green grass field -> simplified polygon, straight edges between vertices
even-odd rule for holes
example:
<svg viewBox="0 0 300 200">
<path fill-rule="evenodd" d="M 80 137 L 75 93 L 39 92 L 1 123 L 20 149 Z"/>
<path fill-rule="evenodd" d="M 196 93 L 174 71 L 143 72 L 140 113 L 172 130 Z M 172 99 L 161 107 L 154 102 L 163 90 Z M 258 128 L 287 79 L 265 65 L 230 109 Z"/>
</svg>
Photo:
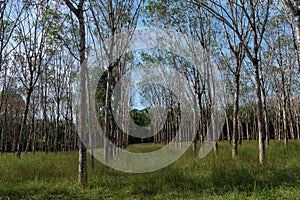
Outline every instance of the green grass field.
<svg viewBox="0 0 300 200">
<path fill-rule="evenodd" d="M 30 153 L 22 155 L 21 159 L 17 159 L 13 154 L 5 154 L 0 157 L 0 199 L 300 199 L 300 142 L 290 142 L 288 147 L 285 151 L 283 144 L 273 140 L 267 150 L 267 163 L 263 165 L 258 164 L 258 149 L 255 141 L 243 143 L 239 148 L 239 155 L 236 160 L 232 160 L 230 146 L 225 142 L 219 143 L 220 150 L 217 156 L 212 152 L 204 159 L 198 159 L 198 151 L 194 152 L 190 149 L 179 159 L 168 167 L 154 172 L 142 174 L 128 174 L 110 169 L 97 161 L 94 172 L 89 169 L 89 183 L 87 189 L 77 185 L 78 152 L 51 154 L 38 153 L 34 156 Z M 139 152 L 152 151 L 161 147 L 153 144 L 140 144 L 127 147 L 129 151 Z"/>
</svg>

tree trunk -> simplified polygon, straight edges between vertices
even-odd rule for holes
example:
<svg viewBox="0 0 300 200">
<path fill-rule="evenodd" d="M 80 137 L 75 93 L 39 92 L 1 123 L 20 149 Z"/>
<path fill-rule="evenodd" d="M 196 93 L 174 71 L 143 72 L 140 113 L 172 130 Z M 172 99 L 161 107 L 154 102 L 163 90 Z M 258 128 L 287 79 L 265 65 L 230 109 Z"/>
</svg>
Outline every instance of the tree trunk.
<svg viewBox="0 0 300 200">
<path fill-rule="evenodd" d="M 86 43 L 86 38 L 85 40 L 86 34 L 85 26 L 84 11 L 84 4 L 85 0 L 80 0 L 80 1 L 76 9 L 73 5 L 70 1 L 71 0 L 65 0 L 66 3 L 69 8 L 76 16 L 78 20 L 79 24 L 80 44 L 79 43 L 80 65 L 80 70 L 81 68 L 80 75 L 80 100 L 79 104 L 80 104 L 79 112 L 80 117 L 78 134 L 82 137 L 86 136 L 87 134 L 88 133 L 83 133 L 88 130 L 86 126 L 87 126 L 86 122 L 87 112 L 87 90 L 86 86 L 87 80 L 87 63 L 85 63 Z M 86 149 L 83 143 L 81 137 L 81 140 L 79 144 L 79 183 L 84 186 L 88 185 L 87 184 L 87 164 Z M 88 140 L 83 140 L 86 141 Z"/>
<path fill-rule="evenodd" d="M 257 58 L 255 58 L 255 61 L 253 62 L 255 81 L 256 100 L 257 106 L 257 123 L 258 133 L 259 151 L 259 161 L 260 163 L 264 163 L 265 161 L 265 148 L 264 143 L 265 137 L 263 124 L 262 111 L 262 107 L 261 88 L 260 77 L 259 66 L 259 62 Z"/>
<path fill-rule="evenodd" d="M 238 120 L 238 126 L 239 140 L 239 144 L 242 145 L 243 135 L 243 127 L 241 117 L 239 113 Z"/>
<path fill-rule="evenodd" d="M 266 145 L 268 148 L 270 139 L 269 128 L 268 124 L 269 122 L 268 118 L 267 103 L 267 99 L 266 94 L 267 96 L 265 89 L 263 89 L 263 107 L 264 121 L 265 127 L 266 141 Z"/>
<path fill-rule="evenodd" d="M 239 104 L 239 74 L 236 74 L 235 76 L 235 80 L 234 85 L 235 83 L 235 88 L 233 104 L 233 125 L 232 142 L 232 158 L 235 158 L 237 156 L 238 146 L 237 142 L 238 126 L 238 122 Z"/>
<path fill-rule="evenodd" d="M 93 171 L 95 167 L 94 150 L 94 145 L 95 139 L 94 137 L 95 133 L 94 135 L 94 130 L 96 129 L 94 125 L 96 124 L 94 123 L 98 123 L 92 120 L 93 118 L 93 116 L 91 116 L 92 112 L 92 110 L 91 106 L 93 106 L 90 98 L 90 94 L 88 95 L 89 107 L 89 137 L 90 153 L 91 164 L 91 168 Z M 88 87 L 89 89 L 89 86 Z"/>
<path fill-rule="evenodd" d="M 87 67 L 85 61 L 85 51 L 86 47 L 85 36 L 86 35 L 85 30 L 84 14 L 83 5 L 84 0 L 81 0 L 82 4 L 78 9 L 78 16 L 80 31 L 80 62 L 81 66 L 80 81 L 80 86 L 81 84 L 80 91 L 80 107 L 81 111 L 80 116 L 81 114 L 80 122 L 81 126 L 80 127 L 80 133 L 81 137 L 85 136 L 88 134 L 83 131 L 87 131 L 86 122 L 87 112 L 86 114 L 87 108 L 87 93 L 86 89 L 87 75 Z M 87 165 L 86 148 L 81 140 L 79 150 L 79 182 L 84 186 L 88 185 L 87 184 Z M 83 140 L 86 141 L 88 140 Z"/>
<path fill-rule="evenodd" d="M 283 107 L 282 105 L 283 117 L 283 128 L 284 140 L 284 144 L 285 148 L 287 148 L 288 142 L 288 131 L 287 124 L 286 105 L 286 101 L 285 92 L 283 92 L 282 97 Z"/>
<path fill-rule="evenodd" d="M 296 32 L 297 42 L 298 46 L 297 44 L 298 61 L 298 75 L 300 79 L 300 61 L 299 59 L 300 55 L 299 57 L 300 51 L 300 13 L 298 10 L 298 12 L 295 16 L 295 24 L 296 28 L 295 26 Z"/>
<path fill-rule="evenodd" d="M 290 96 L 291 96 L 289 87 L 290 87 L 288 84 L 287 97 L 287 103 L 288 119 L 289 127 L 291 138 L 293 141 L 295 138 L 294 123 L 293 125 L 294 120 L 293 113 L 291 107 L 291 103 Z"/>
<path fill-rule="evenodd" d="M 231 144 L 230 127 L 229 122 L 229 118 L 227 112 L 226 114 L 226 118 L 225 119 L 226 123 L 227 137 L 228 144 Z"/>
<path fill-rule="evenodd" d="M 59 131 L 60 126 L 59 128 L 60 112 L 60 100 L 59 95 L 60 93 L 59 92 L 57 93 L 58 97 L 56 99 L 57 103 L 56 101 L 56 113 L 55 126 L 54 141 L 54 152 L 57 153 L 57 148 L 58 148 L 57 146 Z"/>
<path fill-rule="evenodd" d="M 248 114 L 247 113 L 246 126 L 246 131 L 247 139 L 249 142 L 250 139 L 249 126 Z"/>
<path fill-rule="evenodd" d="M 29 110 L 30 101 L 32 92 L 33 92 L 33 88 L 31 86 L 27 94 L 26 101 L 26 105 L 22 121 L 21 127 L 19 132 L 19 136 L 17 146 L 17 151 L 16 155 L 19 159 L 21 156 L 23 142 L 23 139 L 24 131 L 26 123 Z"/>
<path fill-rule="evenodd" d="M 6 129 L 7 121 L 7 115 L 8 111 L 7 106 L 7 97 L 3 97 L 5 98 L 4 103 L 5 106 L 4 111 L 4 116 L 2 120 L 2 125 L 0 139 L 0 152 L 1 156 L 4 151 L 3 145 L 4 139 L 4 134 Z M 2 95 L 3 93 L 4 89 L 3 91 L 2 89 Z M 1 105 L 0 108 L 2 107 Z"/>
<path fill-rule="evenodd" d="M 104 127 L 103 131 L 105 135 L 104 136 L 104 162 L 107 163 L 108 163 L 109 155 L 110 155 L 109 150 L 109 137 L 110 133 L 109 129 L 110 125 L 109 114 L 110 94 L 111 76 L 112 70 L 110 66 L 107 72 L 106 88 L 105 103 L 104 121 Z"/>
</svg>

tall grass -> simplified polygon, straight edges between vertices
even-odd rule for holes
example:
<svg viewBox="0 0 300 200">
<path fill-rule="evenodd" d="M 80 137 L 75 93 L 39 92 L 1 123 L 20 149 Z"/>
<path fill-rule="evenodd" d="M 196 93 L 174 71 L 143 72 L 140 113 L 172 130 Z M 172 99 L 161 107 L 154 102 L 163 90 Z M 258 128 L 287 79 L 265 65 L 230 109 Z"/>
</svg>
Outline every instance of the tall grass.
<svg viewBox="0 0 300 200">
<path fill-rule="evenodd" d="M 267 150 L 267 163 L 263 165 L 259 164 L 257 144 L 254 140 L 239 145 L 239 155 L 234 161 L 231 157 L 231 147 L 225 142 L 221 142 L 218 156 L 212 152 L 203 159 L 198 159 L 198 149 L 195 153 L 191 148 L 179 159 L 168 167 L 154 172 L 142 174 L 129 174 L 113 170 L 97 162 L 94 171 L 89 168 L 89 183 L 87 188 L 82 188 L 77 184 L 78 152 L 51 154 L 39 153 L 35 155 L 29 154 L 23 154 L 21 159 L 17 159 L 14 155 L 6 154 L 0 156 L 0 198 L 7 199 L 300 199 L 300 142 L 290 142 L 287 150 L 283 144 L 273 140 Z M 151 144 L 142 145 L 128 146 L 128 151 L 139 152 L 154 151 L 162 146 Z"/>
</svg>

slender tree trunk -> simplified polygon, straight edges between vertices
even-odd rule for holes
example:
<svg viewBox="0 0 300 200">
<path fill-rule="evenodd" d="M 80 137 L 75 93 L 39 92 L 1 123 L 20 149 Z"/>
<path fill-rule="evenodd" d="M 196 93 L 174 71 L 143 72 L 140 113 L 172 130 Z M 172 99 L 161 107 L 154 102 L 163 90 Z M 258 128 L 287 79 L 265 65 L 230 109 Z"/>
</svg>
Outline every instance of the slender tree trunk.
<svg viewBox="0 0 300 200">
<path fill-rule="evenodd" d="M 110 66 L 107 72 L 106 92 L 105 98 L 105 102 L 104 123 L 104 129 L 103 131 L 105 135 L 104 144 L 104 162 L 107 163 L 108 163 L 109 155 L 110 155 L 109 150 L 109 141 L 107 141 L 109 137 L 110 133 L 109 128 L 110 126 L 109 113 L 110 95 L 111 79 L 112 68 Z"/>
<path fill-rule="evenodd" d="M 3 145 L 4 143 L 4 126 L 2 126 L 0 136 L 0 155 L 2 155 L 4 151 Z"/>
<path fill-rule="evenodd" d="M 0 152 L 1 156 L 4 151 L 3 145 L 4 139 L 4 134 L 6 129 L 7 123 L 7 111 L 8 113 L 7 104 L 7 97 L 5 97 L 4 106 L 5 104 L 4 112 L 4 116 L 2 120 L 2 125 L 0 139 Z M 0 108 L 2 107 L 1 105 Z"/>
<path fill-rule="evenodd" d="M 91 105 L 92 106 L 95 106 L 93 105 L 92 104 L 91 99 L 89 98 L 89 109 L 88 107 L 89 111 L 89 137 L 90 151 L 91 167 L 91 168 L 93 171 L 95 167 L 94 150 L 94 145 L 95 139 L 94 137 L 95 133 L 94 135 L 94 130 L 91 129 L 96 129 L 94 125 L 97 122 L 92 121 L 93 117 L 92 115 L 91 117 L 92 111 Z M 90 97 L 90 95 L 90 94 L 87 96 Z"/>
<path fill-rule="evenodd" d="M 32 87 L 30 87 L 30 89 L 27 94 L 26 101 L 25 112 L 24 110 L 23 118 L 21 126 L 19 133 L 19 136 L 17 146 L 17 151 L 16 155 L 19 159 L 21 156 L 23 142 L 23 139 L 24 131 L 26 123 L 29 110 L 30 101 L 32 92 L 33 92 Z"/>
<path fill-rule="evenodd" d="M 33 154 L 34 155 L 35 155 L 36 147 L 35 142 L 36 144 L 36 130 L 33 129 L 32 142 L 32 146 L 31 144 L 32 148 L 31 150 Z"/>
<path fill-rule="evenodd" d="M 233 126 L 232 143 L 232 158 L 235 158 L 237 156 L 238 146 L 237 142 L 238 126 L 238 122 L 239 104 L 239 74 L 236 74 L 235 77 L 235 88 L 233 104 Z"/>
<path fill-rule="evenodd" d="M 83 133 L 88 130 L 86 126 L 87 126 L 86 122 L 87 112 L 87 90 L 86 86 L 87 80 L 87 63 L 85 63 L 86 43 L 86 32 L 85 27 L 84 8 L 84 4 L 85 0 L 80 0 L 80 1 L 76 9 L 73 5 L 70 1 L 71 0 L 65 0 L 66 3 L 69 8 L 76 16 L 78 20 L 79 24 L 79 30 L 80 40 L 79 49 L 81 69 L 80 76 L 80 109 L 79 113 L 80 117 L 80 123 L 79 134 L 82 138 L 83 137 L 87 135 L 87 133 Z M 84 186 L 88 185 L 87 184 L 87 163 L 86 148 L 83 143 L 84 142 L 80 141 L 79 145 L 79 183 Z M 86 141 L 88 140 L 83 140 Z"/>
<path fill-rule="evenodd" d="M 293 113 L 291 107 L 291 103 L 290 96 L 291 96 L 289 87 L 291 86 L 288 86 L 287 97 L 287 103 L 288 119 L 289 127 L 291 138 L 293 141 L 295 138 L 294 123 L 293 125 L 294 120 Z"/>
<path fill-rule="evenodd" d="M 243 135 L 243 127 L 241 117 L 239 113 L 238 122 L 238 126 L 239 140 L 239 144 L 242 145 Z"/>
<path fill-rule="evenodd" d="M 230 128 L 229 119 L 229 117 L 227 113 L 226 114 L 226 119 L 225 117 L 226 124 L 227 136 L 227 140 L 230 145 L 231 143 Z"/>
<path fill-rule="evenodd" d="M 299 57 L 300 53 L 300 13 L 298 10 L 298 12 L 295 16 L 295 26 L 296 32 L 297 42 L 298 46 L 297 44 L 298 61 L 298 75 L 300 79 L 300 61 L 299 59 L 300 55 Z M 298 7 L 297 9 L 299 9 Z"/>
<path fill-rule="evenodd" d="M 198 132 L 199 128 L 198 126 L 198 130 L 196 125 L 198 122 L 197 123 L 197 119 L 196 115 L 199 114 L 194 111 L 193 113 L 193 117 L 194 119 L 192 123 L 194 124 L 192 124 L 193 126 L 193 134 L 192 134 L 194 138 L 193 143 L 193 150 L 195 151 L 197 147 L 197 130 Z M 197 105 L 197 94 L 196 96 L 197 90 L 197 86 L 195 86 L 195 95 L 193 101 L 194 99 L 194 106 L 196 109 Z M 173 115 L 173 109 L 171 109 L 171 115 Z M 172 107 L 172 104 L 171 105 Z"/>
<path fill-rule="evenodd" d="M 246 118 L 247 118 L 246 121 L 246 131 L 247 138 L 248 142 L 250 139 L 249 126 L 248 114 L 245 115 L 247 115 Z"/>
<path fill-rule="evenodd" d="M 287 147 L 288 143 L 288 133 L 287 122 L 286 107 L 286 101 L 285 92 L 283 92 L 282 97 L 283 107 L 282 105 L 283 117 L 283 128 L 284 140 L 284 144 L 285 148 Z"/>
<path fill-rule="evenodd" d="M 281 139 L 281 109 L 282 111 L 281 107 L 282 108 L 280 100 L 280 97 L 278 100 L 278 108 L 277 121 L 276 119 L 277 123 L 277 128 L 278 138 L 277 138 L 279 142 Z"/>
<path fill-rule="evenodd" d="M 263 98 L 264 98 L 263 102 L 263 106 L 264 122 L 265 126 L 266 140 L 266 147 L 270 146 L 269 145 L 270 137 L 269 128 L 268 123 L 269 125 L 268 115 L 267 106 L 267 102 L 266 93 L 264 89 L 263 90 Z"/>
<path fill-rule="evenodd" d="M 78 8 L 78 16 L 80 31 L 80 62 L 81 66 L 80 81 L 81 89 L 80 94 L 81 98 L 80 101 L 81 117 L 80 119 L 81 129 L 80 131 L 81 137 L 88 134 L 83 132 L 89 130 L 84 126 L 86 125 L 86 121 L 85 120 L 87 115 L 86 110 L 87 112 L 87 97 L 86 99 L 87 93 L 86 89 L 87 75 L 87 63 L 85 63 L 85 52 L 86 48 L 85 35 L 86 37 L 85 28 L 84 14 L 83 5 L 84 0 L 81 0 L 82 4 L 80 8 Z M 87 184 L 87 163 L 86 148 L 81 140 L 79 150 L 79 182 L 84 186 L 88 185 Z"/>
<path fill-rule="evenodd" d="M 27 139 L 27 145 L 26 143 L 25 153 L 27 153 L 29 149 L 30 145 L 30 141 L 31 143 L 33 139 L 33 135 L 35 131 L 34 128 L 35 117 L 35 113 L 33 111 L 33 116 L 31 117 L 30 130 L 29 135 Z M 33 107 L 35 106 L 33 105 L 32 105 Z"/>
<path fill-rule="evenodd" d="M 264 143 L 265 137 L 263 124 L 262 109 L 261 89 L 260 77 L 259 66 L 259 62 L 257 58 L 256 57 L 254 62 L 253 62 L 255 81 L 256 100 L 257 106 L 257 121 L 258 133 L 259 151 L 259 161 L 260 163 L 264 163 L 265 161 L 265 147 Z"/>
<path fill-rule="evenodd" d="M 300 124 L 299 117 L 300 119 L 299 114 L 299 112 L 297 118 L 296 123 L 297 135 L 298 141 L 300 138 Z"/>
<path fill-rule="evenodd" d="M 58 97 L 57 100 L 57 108 L 56 113 L 57 115 L 55 121 L 55 127 L 54 142 L 54 152 L 57 153 L 57 146 L 59 131 L 59 126 L 60 110 L 60 101 L 59 103 L 60 99 Z"/>
</svg>

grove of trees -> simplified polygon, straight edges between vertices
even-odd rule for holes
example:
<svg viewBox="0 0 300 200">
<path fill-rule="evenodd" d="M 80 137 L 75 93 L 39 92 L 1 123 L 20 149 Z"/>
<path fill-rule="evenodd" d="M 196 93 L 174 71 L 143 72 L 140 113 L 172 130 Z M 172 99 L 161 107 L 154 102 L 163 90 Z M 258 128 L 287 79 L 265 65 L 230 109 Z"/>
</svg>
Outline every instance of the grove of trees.
<svg viewBox="0 0 300 200">
<path fill-rule="evenodd" d="M 149 50 L 125 53 L 118 59 L 113 58 L 118 44 L 117 35 L 125 31 L 133 32 L 141 26 L 171 29 L 189 36 L 203 48 L 208 59 L 204 63 L 208 65 L 213 62 L 220 72 L 226 99 L 225 114 L 225 121 L 222 134 L 220 139 L 228 141 L 232 146 L 232 158 L 238 157 L 238 146 L 245 140 L 257 140 L 259 151 L 259 163 L 266 162 L 265 152 L 271 139 L 282 140 L 287 149 L 289 140 L 300 140 L 300 1 L 296 0 L 231 0 L 227 1 L 215 0 L 164 0 L 160 1 L 152 0 L 12 0 L 1 0 L 0 5 L 0 153 L 13 152 L 20 158 L 22 152 L 38 152 L 79 151 L 80 159 L 80 182 L 86 183 L 87 154 L 85 146 L 81 143 L 78 135 L 84 135 L 86 123 L 84 117 L 88 109 L 88 92 L 85 88 L 87 73 L 86 59 L 92 50 L 101 47 L 109 61 L 107 69 L 99 79 L 96 108 L 99 112 L 99 121 L 105 136 L 118 147 L 125 148 L 131 143 L 142 142 L 152 142 L 166 144 L 174 138 L 181 120 L 180 103 L 175 95 L 158 84 L 139 86 L 138 91 L 133 91 L 132 102 L 141 101 L 142 106 L 131 107 L 130 116 L 137 125 L 146 127 L 150 122 L 150 108 L 157 104 L 166 109 L 167 116 L 164 127 L 154 136 L 143 140 L 129 136 L 125 127 L 118 127 L 112 114 L 112 109 L 119 109 L 120 117 L 128 115 L 123 109 L 123 93 L 113 97 L 113 90 L 122 76 L 138 65 L 149 63 L 161 63 L 165 66 L 179 71 L 193 87 L 199 111 L 199 130 L 191 130 L 195 136 L 194 147 L 203 144 L 210 122 L 211 108 L 211 99 L 206 90 L 208 86 L 203 77 L 203 72 L 180 57 L 171 53 L 158 50 Z M 74 109 L 74 86 L 78 73 L 81 87 L 80 98 L 81 109 Z M 103 141 L 97 141 L 97 138 L 89 138 L 90 144 L 97 143 L 104 147 L 105 156 L 117 154 Z M 141 93 L 135 99 L 134 92 Z M 214 149 L 217 154 L 217 142 Z M 107 44 L 107 37 L 112 40 Z"/>
</svg>

